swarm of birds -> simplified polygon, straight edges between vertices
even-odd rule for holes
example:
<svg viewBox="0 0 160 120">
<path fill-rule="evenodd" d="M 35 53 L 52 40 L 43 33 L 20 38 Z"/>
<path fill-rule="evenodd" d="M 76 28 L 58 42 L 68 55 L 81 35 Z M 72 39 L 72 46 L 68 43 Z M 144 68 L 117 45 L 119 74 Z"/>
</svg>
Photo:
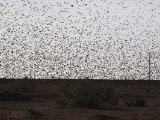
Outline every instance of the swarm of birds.
<svg viewBox="0 0 160 120">
<path fill-rule="evenodd" d="M 159 40 L 160 36 L 160 2 L 157 0 L 154 1 L 150 0 L 115 0 L 117 1 L 109 0 L 69 0 L 68 2 L 65 0 L 16 0 L 12 1 L 2 0 L 0 2 L 0 78 L 25 78 L 25 77 L 37 79 L 38 78 L 43 79 L 62 78 L 75 79 L 79 78 L 100 79 L 148 79 L 148 53 L 151 53 L 151 79 L 155 80 L 160 78 L 159 69 L 160 71 L 160 44 Z"/>
</svg>

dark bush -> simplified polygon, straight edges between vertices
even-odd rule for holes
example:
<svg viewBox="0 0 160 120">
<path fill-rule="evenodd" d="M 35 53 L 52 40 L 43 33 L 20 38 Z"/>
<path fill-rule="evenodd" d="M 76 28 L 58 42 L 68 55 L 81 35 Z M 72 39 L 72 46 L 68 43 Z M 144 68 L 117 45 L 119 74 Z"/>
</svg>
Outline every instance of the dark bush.
<svg viewBox="0 0 160 120">
<path fill-rule="evenodd" d="M 135 106 L 140 107 L 145 107 L 146 105 L 146 104 L 145 100 L 141 98 L 142 99 L 138 98 L 140 99 L 136 99 L 136 103 Z"/>
<path fill-rule="evenodd" d="M 61 99 L 58 99 L 58 103 L 62 103 L 64 105 L 62 106 L 67 106 L 67 105 L 75 107 L 91 108 L 106 109 L 110 108 L 115 105 L 116 101 L 113 90 L 109 88 L 104 85 L 88 84 L 84 84 L 81 86 L 75 86 L 69 89 L 69 88 L 64 90 L 64 94 L 62 98 L 61 96 Z"/>
<path fill-rule="evenodd" d="M 128 98 L 124 99 L 125 104 L 129 107 L 145 107 L 146 106 L 146 102 L 143 98 L 139 98 L 130 96 L 130 98 Z"/>
<path fill-rule="evenodd" d="M 78 107 L 84 107 L 99 108 L 103 107 L 102 105 L 106 103 L 111 102 L 112 95 L 111 93 L 111 89 L 103 87 L 95 86 L 97 87 L 91 86 L 86 86 L 88 87 L 84 88 L 83 87 L 76 92 L 78 93 L 74 96 L 73 100 L 73 104 Z"/>
</svg>

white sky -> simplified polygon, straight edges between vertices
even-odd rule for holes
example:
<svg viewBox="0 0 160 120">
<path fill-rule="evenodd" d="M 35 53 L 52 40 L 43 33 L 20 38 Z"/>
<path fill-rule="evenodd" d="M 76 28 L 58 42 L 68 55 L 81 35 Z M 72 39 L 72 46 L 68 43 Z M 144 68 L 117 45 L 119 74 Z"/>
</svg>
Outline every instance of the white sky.
<svg viewBox="0 0 160 120">
<path fill-rule="evenodd" d="M 33 78 L 50 78 L 53 76 L 57 78 L 81 78 L 85 77 L 105 79 L 124 79 L 125 77 L 129 79 L 147 79 L 148 65 L 148 52 L 152 52 L 152 66 L 151 64 L 152 72 L 151 79 L 160 79 L 160 39 L 160 0 L 0 0 L 0 69 L 0 77 L 18 78 L 22 78 L 26 76 Z"/>
</svg>

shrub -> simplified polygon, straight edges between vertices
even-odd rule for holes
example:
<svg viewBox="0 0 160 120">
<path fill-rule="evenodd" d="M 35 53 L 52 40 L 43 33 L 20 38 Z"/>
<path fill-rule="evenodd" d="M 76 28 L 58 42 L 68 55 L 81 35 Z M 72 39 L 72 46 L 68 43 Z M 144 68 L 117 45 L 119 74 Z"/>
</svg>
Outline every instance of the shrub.
<svg viewBox="0 0 160 120">
<path fill-rule="evenodd" d="M 145 107 L 146 105 L 146 101 L 142 98 L 130 96 L 130 98 L 125 98 L 124 100 L 125 104 L 129 107 Z"/>
<path fill-rule="evenodd" d="M 145 107 L 146 105 L 146 101 L 142 98 L 138 98 L 137 97 L 135 106 L 140 107 Z"/>
<path fill-rule="evenodd" d="M 84 88 L 83 87 L 76 92 L 78 93 L 74 96 L 73 101 L 74 103 L 73 104 L 78 107 L 87 107 L 96 108 L 100 108 L 103 106 L 100 106 L 106 102 L 110 102 L 111 100 L 112 95 L 111 94 L 111 90 L 108 88 L 100 87 L 86 86 L 88 87 Z"/>
<path fill-rule="evenodd" d="M 114 96 L 114 91 L 110 88 L 109 88 L 104 85 L 89 84 L 85 84 L 81 86 L 71 86 L 73 87 L 69 89 L 69 88 L 64 90 L 64 95 L 61 99 L 57 100 L 60 101 L 57 103 L 62 103 L 66 105 L 75 107 L 90 108 L 106 109 L 110 108 L 116 104 L 117 102 L 117 101 Z"/>
</svg>

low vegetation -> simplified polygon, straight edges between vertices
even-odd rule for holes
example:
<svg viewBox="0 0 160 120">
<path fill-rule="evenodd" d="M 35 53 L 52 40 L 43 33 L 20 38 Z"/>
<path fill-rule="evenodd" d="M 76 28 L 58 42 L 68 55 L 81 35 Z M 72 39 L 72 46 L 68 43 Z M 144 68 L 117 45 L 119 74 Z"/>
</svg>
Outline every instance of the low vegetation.
<svg viewBox="0 0 160 120">
<path fill-rule="evenodd" d="M 93 84 L 89 83 L 91 84 L 83 84 L 72 86 L 72 88 L 66 86 L 63 88 L 63 92 L 62 96 L 58 99 L 57 98 L 57 103 L 63 107 L 69 106 L 72 107 L 91 108 L 104 109 L 111 109 L 116 105 L 118 100 L 116 98 L 114 95 L 114 90 L 104 85 L 97 84 Z"/>
</svg>

